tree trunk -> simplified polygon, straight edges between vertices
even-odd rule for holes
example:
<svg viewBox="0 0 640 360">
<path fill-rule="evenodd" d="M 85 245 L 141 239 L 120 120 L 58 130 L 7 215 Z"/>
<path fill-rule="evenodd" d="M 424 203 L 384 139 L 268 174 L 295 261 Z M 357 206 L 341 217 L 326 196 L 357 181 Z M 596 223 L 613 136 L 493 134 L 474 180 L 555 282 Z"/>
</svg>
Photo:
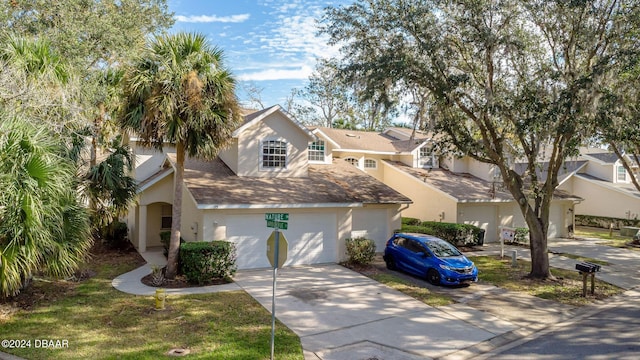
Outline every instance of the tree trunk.
<svg viewBox="0 0 640 360">
<path fill-rule="evenodd" d="M 550 273 L 548 251 L 547 240 L 547 231 L 539 219 L 533 214 L 527 217 L 527 224 L 529 228 L 531 260 L 531 271 L 528 277 L 542 279 L 549 278 L 553 278 L 552 274 Z"/>
<path fill-rule="evenodd" d="M 94 125 L 92 131 L 91 147 L 90 152 L 90 156 L 89 169 L 91 169 L 97 165 L 98 145 L 98 137 L 99 137 L 103 121 L 106 112 L 104 104 L 100 103 L 98 106 L 99 112 L 98 116 L 94 120 Z M 96 201 L 93 197 L 89 197 L 89 209 L 91 210 L 92 216 L 97 216 L 97 206 Z"/>
<path fill-rule="evenodd" d="M 506 180 L 505 184 L 515 199 L 529 229 L 531 260 L 531 270 L 529 277 L 538 279 L 553 278 L 550 272 L 548 255 L 547 238 L 549 219 L 549 211 L 543 209 L 539 214 L 533 210 L 523 190 L 523 180 L 512 170 L 502 172 L 508 176 L 503 176 Z"/>
<path fill-rule="evenodd" d="M 165 277 L 169 279 L 174 279 L 177 273 L 180 241 L 180 234 L 181 222 L 183 182 L 184 172 L 184 164 L 185 152 L 183 144 L 180 142 L 176 144 L 176 153 L 177 157 L 175 166 L 174 181 L 174 192 L 172 210 L 172 219 L 170 243 L 168 253 L 168 258 Z"/>
</svg>

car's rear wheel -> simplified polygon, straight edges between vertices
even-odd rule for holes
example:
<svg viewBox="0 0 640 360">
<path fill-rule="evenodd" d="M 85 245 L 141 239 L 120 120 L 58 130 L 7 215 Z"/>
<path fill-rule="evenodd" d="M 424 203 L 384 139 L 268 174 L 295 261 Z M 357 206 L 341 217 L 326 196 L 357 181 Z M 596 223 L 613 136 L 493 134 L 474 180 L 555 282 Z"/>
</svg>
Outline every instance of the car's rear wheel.
<svg viewBox="0 0 640 360">
<path fill-rule="evenodd" d="M 441 280 L 441 277 L 438 271 L 434 269 L 430 269 L 427 273 L 427 275 L 426 277 L 428 282 L 434 285 L 439 285 Z"/>
<path fill-rule="evenodd" d="M 388 255 L 385 257 L 385 261 L 387 269 L 392 270 L 396 270 L 397 268 L 394 258 L 390 255 Z"/>
</svg>

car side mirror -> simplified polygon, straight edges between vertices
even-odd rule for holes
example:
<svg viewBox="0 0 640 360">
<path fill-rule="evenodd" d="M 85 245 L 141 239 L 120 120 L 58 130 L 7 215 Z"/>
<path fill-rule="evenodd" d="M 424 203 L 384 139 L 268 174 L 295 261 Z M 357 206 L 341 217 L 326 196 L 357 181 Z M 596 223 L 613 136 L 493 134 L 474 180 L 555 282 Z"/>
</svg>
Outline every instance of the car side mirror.
<svg viewBox="0 0 640 360">
<path fill-rule="evenodd" d="M 418 256 L 424 258 L 425 258 L 429 257 L 428 253 L 422 252 L 417 253 Z"/>
</svg>

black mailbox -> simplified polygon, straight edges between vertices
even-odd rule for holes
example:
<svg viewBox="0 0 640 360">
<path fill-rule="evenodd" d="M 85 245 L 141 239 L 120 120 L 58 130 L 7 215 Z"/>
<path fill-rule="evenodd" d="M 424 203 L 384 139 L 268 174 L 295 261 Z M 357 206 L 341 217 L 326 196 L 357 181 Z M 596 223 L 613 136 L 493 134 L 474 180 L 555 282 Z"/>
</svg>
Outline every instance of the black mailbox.
<svg viewBox="0 0 640 360">
<path fill-rule="evenodd" d="M 576 270 L 577 270 L 584 273 L 592 273 L 599 272 L 601 267 L 600 266 L 600 265 L 588 262 L 580 262 L 582 263 L 577 263 L 575 266 Z"/>
<path fill-rule="evenodd" d="M 587 288 L 587 277 L 591 277 L 591 294 L 594 294 L 595 288 L 595 273 L 600 271 L 601 266 L 600 265 L 588 262 L 580 262 L 575 265 L 575 269 L 579 271 L 583 278 L 583 287 L 582 296 L 586 298 Z"/>
</svg>

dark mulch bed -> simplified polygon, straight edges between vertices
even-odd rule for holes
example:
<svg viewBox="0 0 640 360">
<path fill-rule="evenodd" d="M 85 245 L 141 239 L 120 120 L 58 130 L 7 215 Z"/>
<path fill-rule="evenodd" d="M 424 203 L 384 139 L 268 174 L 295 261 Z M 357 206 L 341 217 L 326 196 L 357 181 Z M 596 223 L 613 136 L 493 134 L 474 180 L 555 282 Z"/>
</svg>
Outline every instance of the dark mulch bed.
<svg viewBox="0 0 640 360">
<path fill-rule="evenodd" d="M 197 284 L 189 283 L 184 275 L 177 275 L 173 280 L 165 279 L 162 285 L 156 286 L 153 282 L 153 275 L 149 274 L 141 279 L 142 283 L 148 286 L 169 289 L 173 289 L 186 288 L 199 287 L 213 285 L 220 285 L 230 283 L 222 279 L 214 279 L 210 281 L 203 284 Z"/>
</svg>

